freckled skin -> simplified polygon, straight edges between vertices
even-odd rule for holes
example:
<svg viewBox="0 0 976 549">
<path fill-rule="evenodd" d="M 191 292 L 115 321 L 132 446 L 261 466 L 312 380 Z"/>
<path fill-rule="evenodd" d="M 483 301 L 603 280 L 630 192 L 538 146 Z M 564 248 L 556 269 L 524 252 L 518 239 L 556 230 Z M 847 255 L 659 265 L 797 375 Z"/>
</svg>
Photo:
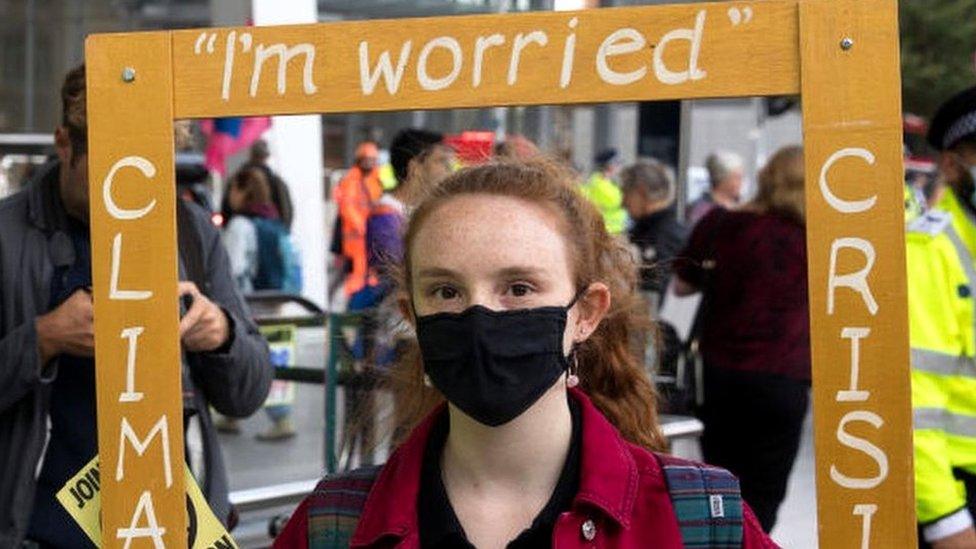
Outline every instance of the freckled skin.
<svg viewBox="0 0 976 549">
<path fill-rule="evenodd" d="M 418 314 L 463 310 L 474 305 L 481 305 L 494 310 L 567 305 L 575 294 L 569 254 L 555 215 L 542 207 L 516 198 L 488 195 L 464 195 L 452 199 L 430 214 L 417 234 L 411 250 L 413 285 L 413 294 Z M 457 296 L 450 300 L 429 293 L 430 286 L 444 283 L 457 290 Z M 531 278 L 512 277 L 502 270 L 515 267 L 526 267 L 535 271 Z M 575 308 L 570 312 L 566 335 L 567 353 L 571 342 L 577 313 Z M 529 283 L 533 290 L 524 296 L 513 295 L 510 285 L 521 282 Z M 445 277 L 429 277 L 422 274 L 429 268 L 448 269 L 455 274 Z"/>
<path fill-rule="evenodd" d="M 571 266 L 571 247 L 560 230 L 560 219 L 550 210 L 522 199 L 484 194 L 458 195 L 428 214 L 411 244 L 411 288 L 417 314 L 461 311 L 475 305 L 502 310 L 568 305 L 577 291 Z M 566 378 L 561 377 L 531 407 L 514 420 L 496 428 L 481 425 L 449 404 L 450 433 L 441 459 L 447 493 L 468 538 L 478 547 L 502 547 L 536 517 L 553 491 L 568 448 L 572 427 L 566 395 Z M 610 307 L 610 290 L 601 281 L 590 284 L 584 297 L 570 309 L 563 338 L 564 352 L 569 353 L 574 341 L 583 341 L 594 331 Z M 408 301 L 401 300 L 401 308 L 410 319 Z"/>
</svg>

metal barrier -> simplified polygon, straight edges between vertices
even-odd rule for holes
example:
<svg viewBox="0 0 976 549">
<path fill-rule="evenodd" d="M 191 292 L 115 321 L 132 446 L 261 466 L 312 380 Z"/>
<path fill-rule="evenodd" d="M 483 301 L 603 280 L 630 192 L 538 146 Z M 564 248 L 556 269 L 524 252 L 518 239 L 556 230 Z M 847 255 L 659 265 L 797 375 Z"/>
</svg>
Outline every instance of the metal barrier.
<svg viewBox="0 0 976 549">
<path fill-rule="evenodd" d="M 278 506 L 296 504 L 312 492 L 319 479 L 300 481 L 235 491 L 230 494 L 230 502 L 239 513 L 244 513 Z"/>
<path fill-rule="evenodd" d="M 245 296 L 254 320 L 259 327 L 292 326 L 300 328 L 322 328 L 326 335 L 323 364 L 295 363 L 286 368 L 276 368 L 273 375 L 276 380 L 323 386 L 324 396 L 324 411 L 325 422 L 323 455 L 326 473 L 333 473 L 339 468 L 338 441 L 338 395 L 340 388 L 346 389 L 346 419 L 350 417 L 349 411 L 355 409 L 371 390 L 374 376 L 366 372 L 356 370 L 362 361 L 355 358 L 344 331 L 358 331 L 369 312 L 345 313 L 328 313 L 303 296 L 274 291 L 258 291 Z M 312 490 L 319 478 L 271 485 L 231 492 L 230 501 L 241 514 L 297 504 Z M 271 519 L 268 532 L 273 533 L 281 521 L 280 516 Z"/>
</svg>

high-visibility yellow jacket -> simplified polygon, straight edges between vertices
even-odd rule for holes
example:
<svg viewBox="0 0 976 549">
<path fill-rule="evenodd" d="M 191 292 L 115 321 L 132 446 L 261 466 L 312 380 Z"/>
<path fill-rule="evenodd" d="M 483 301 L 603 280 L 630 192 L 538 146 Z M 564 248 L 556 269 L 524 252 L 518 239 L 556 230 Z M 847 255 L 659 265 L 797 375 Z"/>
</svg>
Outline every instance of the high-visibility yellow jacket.
<svg viewBox="0 0 976 549">
<path fill-rule="evenodd" d="M 914 422 L 915 476 L 917 515 L 920 523 L 924 525 L 926 538 L 937 539 L 972 520 L 966 508 L 965 487 L 952 474 L 956 468 L 976 474 L 976 336 L 973 291 L 976 286 L 976 270 L 969 250 L 955 230 L 949 213 L 932 210 L 908 223 L 906 239 L 909 319 L 910 325 L 912 399 Z"/>
<path fill-rule="evenodd" d="M 626 226 L 628 216 L 622 204 L 623 200 L 622 192 L 616 183 L 602 173 L 595 171 L 581 187 L 582 193 L 596 206 L 603 216 L 608 233 L 617 234 L 623 232 Z"/>
<path fill-rule="evenodd" d="M 970 257 L 976 258 L 976 215 L 961 202 L 952 189 L 946 189 L 937 206 L 938 209 L 949 214 L 952 219 L 952 225 L 956 233 L 961 239 L 969 253 Z"/>
<path fill-rule="evenodd" d="M 391 163 L 385 163 L 379 167 L 378 178 L 384 191 L 390 191 L 397 187 L 398 182 Z"/>
</svg>

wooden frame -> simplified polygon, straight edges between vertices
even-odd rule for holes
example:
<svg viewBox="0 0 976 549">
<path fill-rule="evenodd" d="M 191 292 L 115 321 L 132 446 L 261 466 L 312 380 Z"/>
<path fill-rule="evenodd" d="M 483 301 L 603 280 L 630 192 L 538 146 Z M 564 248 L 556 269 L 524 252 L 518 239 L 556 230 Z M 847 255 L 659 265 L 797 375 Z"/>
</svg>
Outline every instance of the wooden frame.
<svg viewBox="0 0 976 549">
<path fill-rule="evenodd" d="M 914 546 L 915 534 L 903 217 L 900 83 L 896 2 L 892 0 L 761 0 L 753 1 L 558 12 L 101 35 L 87 40 L 92 245 L 96 328 L 99 447 L 102 465 L 103 546 L 125 546 L 129 539 L 184 546 L 185 519 L 183 475 L 173 471 L 183 456 L 173 171 L 173 120 L 182 118 L 295 113 L 344 112 L 802 94 L 807 174 L 808 252 L 820 543 L 825 547 Z"/>
</svg>

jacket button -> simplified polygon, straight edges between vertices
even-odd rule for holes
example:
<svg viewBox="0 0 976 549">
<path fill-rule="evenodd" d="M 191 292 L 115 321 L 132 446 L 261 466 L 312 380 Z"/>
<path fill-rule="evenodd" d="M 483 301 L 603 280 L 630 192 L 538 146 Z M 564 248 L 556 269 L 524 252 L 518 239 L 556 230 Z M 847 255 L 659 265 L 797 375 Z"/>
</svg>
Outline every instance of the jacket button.
<svg viewBox="0 0 976 549">
<path fill-rule="evenodd" d="M 585 540 L 590 541 L 594 540 L 596 536 L 597 530 L 596 526 L 593 520 L 589 519 L 582 523 L 581 529 L 582 533 Z"/>
</svg>

